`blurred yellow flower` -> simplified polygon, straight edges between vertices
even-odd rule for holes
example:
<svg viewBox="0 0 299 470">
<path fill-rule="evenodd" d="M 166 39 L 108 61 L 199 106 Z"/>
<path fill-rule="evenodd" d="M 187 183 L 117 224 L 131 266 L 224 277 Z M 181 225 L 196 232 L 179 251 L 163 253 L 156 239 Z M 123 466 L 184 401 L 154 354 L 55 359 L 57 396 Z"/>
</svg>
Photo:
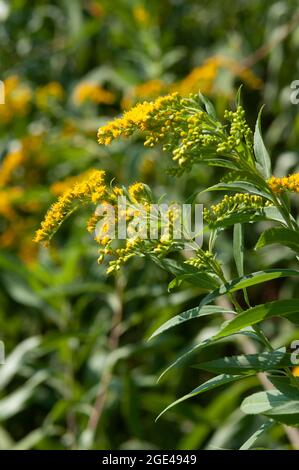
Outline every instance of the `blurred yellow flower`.
<svg viewBox="0 0 299 470">
<path fill-rule="evenodd" d="M 93 170 L 88 170 L 78 175 L 74 176 L 70 176 L 61 181 L 58 181 L 52 184 L 50 188 L 51 191 L 54 195 L 59 196 L 72 187 L 76 184 L 86 179 L 92 174 Z"/>
<path fill-rule="evenodd" d="M 16 116 L 25 116 L 29 112 L 32 95 L 30 88 L 25 84 L 21 83 L 20 79 L 17 75 L 13 75 L 4 80 L 5 100 L 5 105 L 0 105 L 0 122 L 7 123 L 16 118 Z"/>
<path fill-rule="evenodd" d="M 144 25 L 148 25 L 149 23 L 150 17 L 148 11 L 142 6 L 137 6 L 133 8 L 133 15 L 136 21 L 141 24 Z"/>
<path fill-rule="evenodd" d="M 25 158 L 25 157 L 24 153 L 22 149 L 17 149 L 19 150 L 12 151 L 6 155 L 3 162 L 0 167 L 0 186 L 4 186 L 5 185 L 9 182 L 14 171 L 16 169 L 24 162 Z"/>
<path fill-rule="evenodd" d="M 86 102 L 90 102 L 98 104 L 105 104 L 109 105 L 114 103 L 116 98 L 113 93 L 103 88 L 95 83 L 88 81 L 84 81 L 75 86 L 73 97 L 75 104 L 80 105 Z"/>
<path fill-rule="evenodd" d="M 216 80 L 221 69 L 225 69 L 230 71 L 234 77 L 238 77 L 242 81 L 252 88 L 257 89 L 262 86 L 262 81 L 249 69 L 241 65 L 233 59 L 225 56 L 213 56 L 204 61 L 202 65 L 194 68 L 185 78 L 172 84 L 168 84 L 158 79 L 150 80 L 134 87 L 122 100 L 122 106 L 125 110 L 141 99 L 153 99 L 158 96 L 167 93 L 177 92 L 182 96 L 186 96 L 191 93 L 195 93 L 199 90 L 204 94 L 210 95 L 215 91 Z"/>
<path fill-rule="evenodd" d="M 37 88 L 37 89 L 35 93 L 35 97 L 36 103 L 39 108 L 43 109 L 48 107 L 52 100 L 62 100 L 64 96 L 64 90 L 60 83 L 56 82 L 52 81 L 54 82 L 50 82 L 44 86 Z"/>
</svg>

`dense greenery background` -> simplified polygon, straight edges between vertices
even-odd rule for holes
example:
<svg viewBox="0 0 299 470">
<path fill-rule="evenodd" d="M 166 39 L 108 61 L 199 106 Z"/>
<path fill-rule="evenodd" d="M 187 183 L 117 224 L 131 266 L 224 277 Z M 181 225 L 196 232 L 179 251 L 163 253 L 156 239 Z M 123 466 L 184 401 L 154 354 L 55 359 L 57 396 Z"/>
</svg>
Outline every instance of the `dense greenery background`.
<svg viewBox="0 0 299 470">
<path fill-rule="evenodd" d="M 162 0 L 94 0 L 50 1 L 0 0 L 0 80 L 17 76 L 25 101 L 7 102 L 8 116 L 0 113 L 0 286 L 0 334 L 6 348 L 6 364 L 0 367 L 0 448 L 70 449 L 77 448 L 122 449 L 141 448 L 168 449 L 237 448 L 260 425 L 259 418 L 242 415 L 237 407 L 248 390 L 258 390 L 258 380 L 250 378 L 186 402 L 167 413 L 156 424 L 155 419 L 164 407 L 210 376 L 186 366 L 176 370 L 156 383 L 160 371 L 182 351 L 213 328 L 219 320 L 202 318 L 148 343 L 151 331 L 168 318 L 197 304 L 203 291 L 186 286 L 168 293 L 168 275 L 144 258 L 131 261 L 117 277 L 107 277 L 103 266 L 98 266 L 96 247 L 85 230 L 86 218 L 84 212 L 67 221 L 49 250 L 36 248 L 31 241 L 47 207 L 55 198 L 53 184 L 93 167 L 104 169 L 124 185 L 140 179 L 150 184 L 158 196 L 167 193 L 180 200 L 214 182 L 217 170 L 198 167 L 178 181 L 167 175 L 168 159 L 157 149 L 147 150 L 137 138 L 104 149 L 96 143 L 96 129 L 102 122 L 117 115 L 128 105 L 141 98 L 135 92 L 138 85 L 157 79 L 168 85 L 182 81 L 196 67 L 215 56 L 230 58 L 234 64 L 248 68 L 259 81 L 254 84 L 232 69 L 220 67 L 215 76 L 203 68 L 197 85 L 210 96 L 219 112 L 234 101 L 235 92 L 244 80 L 243 99 L 250 123 L 254 124 L 260 106 L 264 103 L 263 124 L 266 142 L 275 163 L 275 174 L 281 175 L 298 169 L 298 108 L 290 102 L 290 83 L 299 78 L 299 38 L 297 1 L 290 0 L 272 1 Z M 251 226 L 246 238 L 250 256 L 246 260 L 249 271 L 287 265 L 289 252 L 272 248 L 258 255 L 252 249 L 258 235 Z M 283 293 L 291 297 L 297 288 L 296 282 L 277 280 L 267 284 L 267 289 L 254 288 L 250 294 L 256 302 L 270 301 Z M 109 103 L 92 99 L 76 101 L 76 90 L 87 81 L 91 81 L 111 92 L 114 98 Z M 268 323 L 268 330 L 278 343 L 298 337 L 299 332 L 286 321 Z M 281 426 L 275 426 L 260 443 L 262 448 L 289 448 Z M 24 154 L 9 177 L 2 177 L 7 155 L 21 148 Z M 239 353 L 237 347 L 228 342 L 201 353 L 203 360 L 212 358 L 220 347 L 227 353 Z M 221 251 L 228 266 L 232 257 L 229 233 L 222 237 Z M 61 85 L 60 93 L 49 98 L 46 85 L 55 81 Z M 218 195 L 208 195 L 205 204 L 217 199 Z M 15 198 L 11 196 L 16 188 L 19 192 Z"/>
</svg>

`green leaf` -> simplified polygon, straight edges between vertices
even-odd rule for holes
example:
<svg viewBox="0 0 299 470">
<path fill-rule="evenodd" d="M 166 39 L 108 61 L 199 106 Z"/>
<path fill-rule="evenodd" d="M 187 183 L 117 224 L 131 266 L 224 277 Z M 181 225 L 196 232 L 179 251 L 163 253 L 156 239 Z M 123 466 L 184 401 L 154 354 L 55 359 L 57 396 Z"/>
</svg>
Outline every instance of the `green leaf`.
<svg viewBox="0 0 299 470">
<path fill-rule="evenodd" d="M 235 292 L 239 290 L 254 286 L 274 279 L 285 277 L 295 276 L 299 276 L 299 271 L 295 270 L 287 269 L 270 269 L 268 270 L 260 271 L 249 274 L 239 278 L 234 279 L 225 284 L 224 283 L 221 287 L 207 295 L 202 301 L 199 306 L 200 307 L 208 304 L 216 298 L 229 292 Z"/>
<path fill-rule="evenodd" d="M 240 448 L 239 450 L 249 450 L 255 443 L 262 434 L 271 428 L 274 424 L 274 422 L 273 421 L 269 421 L 265 423 L 247 440 L 244 443 Z"/>
<path fill-rule="evenodd" d="M 265 231 L 261 235 L 254 249 L 259 249 L 264 247 L 270 244 L 275 244 L 275 243 L 284 245 L 290 248 L 297 253 L 299 253 L 299 233 L 293 230 L 287 228 L 281 227 L 276 227 Z"/>
<path fill-rule="evenodd" d="M 225 357 L 201 363 L 193 367 L 214 373 L 237 374 L 244 374 L 268 371 L 282 368 L 292 366 L 291 355 L 286 353 L 284 347 L 283 349 L 255 354 Z"/>
<path fill-rule="evenodd" d="M 262 414 L 267 416 L 276 421 L 289 425 L 298 426 L 299 424 L 299 400 L 292 400 L 289 396 L 284 394 L 277 390 L 272 390 L 270 391 L 256 393 L 246 398 L 241 405 L 241 410 L 247 414 Z"/>
<path fill-rule="evenodd" d="M 241 92 L 242 92 L 243 84 L 241 84 L 238 89 L 236 95 L 236 107 L 238 107 L 242 105 Z"/>
<path fill-rule="evenodd" d="M 290 378 L 287 376 L 267 375 L 268 380 L 274 385 L 276 389 L 294 399 L 299 399 L 299 378 L 297 377 L 292 377 L 292 383 L 290 382 Z"/>
<path fill-rule="evenodd" d="M 158 378 L 158 383 L 162 378 L 163 376 L 173 368 L 176 367 L 181 364 L 190 356 L 195 352 L 197 352 L 213 343 L 213 335 L 210 336 L 210 337 L 195 345 L 188 349 L 174 361 L 162 372 Z"/>
<path fill-rule="evenodd" d="M 191 265 L 186 263 L 182 263 L 169 258 L 159 259 L 156 257 L 149 257 L 161 268 L 167 271 L 176 276 L 183 275 L 187 273 L 191 273 L 195 274 L 198 273 L 198 269 L 195 267 Z"/>
<path fill-rule="evenodd" d="M 52 426 L 48 426 L 44 427 L 41 427 L 36 429 L 32 431 L 27 435 L 16 443 L 15 445 L 11 446 L 11 450 L 15 451 L 18 450 L 27 450 L 31 449 L 37 445 L 41 441 L 46 438 L 46 437 L 55 435 L 55 434 L 59 435 L 59 433 L 60 429 L 54 430 L 56 429 Z"/>
<path fill-rule="evenodd" d="M 240 224 L 249 223 L 265 220 L 267 220 L 269 213 L 265 213 L 264 208 L 257 209 L 247 208 L 247 210 L 243 209 L 238 212 L 238 209 L 236 209 L 236 212 L 228 213 L 221 217 L 221 219 L 212 224 L 212 228 L 226 228 L 236 224 Z"/>
<path fill-rule="evenodd" d="M 6 397 L 0 400 L 0 420 L 2 421 L 12 417 L 24 409 L 28 400 L 34 395 L 36 387 L 46 380 L 47 374 L 43 371 L 39 371 L 34 375 L 23 385 Z"/>
<path fill-rule="evenodd" d="M 175 406 L 184 401 L 195 396 L 200 394 L 218 387 L 222 385 L 242 379 L 244 379 L 244 375 L 235 375 L 221 374 L 207 381 L 194 389 L 189 393 L 180 398 L 165 408 L 159 415 L 156 419 L 156 421 L 166 412 Z"/>
<path fill-rule="evenodd" d="M 203 104 L 205 108 L 208 115 L 215 119 L 217 119 L 217 115 L 214 107 L 210 100 L 206 97 L 199 91 L 198 94 L 200 100 Z"/>
<path fill-rule="evenodd" d="M 209 290 L 214 289 L 219 286 L 217 282 L 213 277 L 208 274 L 204 272 L 198 272 L 196 273 L 191 273 L 183 274 L 177 277 L 170 282 L 168 288 L 170 290 L 179 287 L 184 281 L 201 288 Z"/>
<path fill-rule="evenodd" d="M 254 184 L 246 181 L 235 181 L 231 183 L 219 183 L 208 188 L 199 193 L 198 196 L 209 191 L 222 190 L 239 191 L 249 193 L 267 198 L 268 200 L 272 201 L 271 195 L 268 193 L 262 190 Z"/>
<path fill-rule="evenodd" d="M 234 226 L 233 245 L 233 249 L 234 257 L 238 274 L 240 277 L 244 275 L 244 239 L 243 226 L 240 224 L 235 224 Z"/>
<path fill-rule="evenodd" d="M 281 223 L 282 224 L 286 224 L 285 220 L 279 211 L 275 206 L 267 206 L 263 208 L 263 211 L 265 215 L 265 218 L 269 220 L 273 220 Z"/>
<path fill-rule="evenodd" d="M 216 314 L 231 313 L 236 313 L 226 308 L 215 306 L 203 306 L 202 308 L 196 307 L 183 312 L 183 313 L 177 315 L 161 325 L 160 327 L 153 332 L 149 339 L 150 340 L 156 336 L 180 324 L 190 320 L 204 316 Z"/>
<path fill-rule="evenodd" d="M 264 177 L 267 179 L 271 176 L 271 160 L 267 150 L 264 144 L 261 131 L 261 116 L 263 108 L 259 112 L 258 117 L 256 123 L 254 137 L 254 151 L 257 163 L 260 170 Z"/>
<path fill-rule="evenodd" d="M 34 337 L 28 338 L 20 343 L 11 353 L 6 359 L 0 370 L 0 391 L 8 384 L 18 371 L 23 367 L 28 355 L 28 353 L 36 348 L 40 345 L 41 338 L 36 336 Z"/>
<path fill-rule="evenodd" d="M 215 344 L 218 340 L 217 336 L 212 335 L 207 338 L 201 342 L 195 345 L 188 349 L 173 362 L 165 369 L 159 377 L 158 380 L 159 382 L 163 376 L 173 368 L 178 366 L 185 362 L 193 353 L 198 352 L 210 345 Z M 244 331 L 235 333 L 236 334 L 241 334 L 249 337 L 256 340 L 256 341 L 260 341 L 260 338 L 251 330 Z M 220 340 L 223 338 L 219 338 Z"/>
<path fill-rule="evenodd" d="M 236 317 L 224 325 L 224 326 L 220 331 L 215 337 L 215 339 L 219 339 L 228 336 L 237 332 L 249 326 L 251 326 L 273 316 L 286 317 L 291 314 L 298 313 L 299 311 L 299 299 L 287 299 L 285 300 L 279 300 L 263 304 L 258 305 L 247 310 L 241 313 Z"/>
</svg>

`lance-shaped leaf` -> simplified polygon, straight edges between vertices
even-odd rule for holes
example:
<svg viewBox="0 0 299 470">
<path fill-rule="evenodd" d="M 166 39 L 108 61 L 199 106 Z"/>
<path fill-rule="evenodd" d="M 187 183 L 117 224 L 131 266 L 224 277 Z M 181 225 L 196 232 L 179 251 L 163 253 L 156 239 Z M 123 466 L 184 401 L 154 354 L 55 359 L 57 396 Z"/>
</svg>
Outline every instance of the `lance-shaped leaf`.
<svg viewBox="0 0 299 470">
<path fill-rule="evenodd" d="M 244 375 L 235 375 L 221 374 L 205 382 L 191 391 L 191 392 L 185 395 L 169 405 L 162 411 L 156 419 L 156 421 L 165 413 L 172 408 L 182 402 L 188 399 L 200 394 L 218 387 L 222 385 L 242 379 L 244 379 Z M 250 376 L 250 374 L 247 375 Z"/>
<path fill-rule="evenodd" d="M 284 348 L 281 349 L 257 354 L 254 354 L 225 357 L 201 363 L 193 367 L 205 370 L 213 373 L 238 374 L 244 374 L 262 372 L 279 369 L 286 367 L 292 366 L 291 354 L 286 353 Z"/>
<path fill-rule="evenodd" d="M 256 160 L 258 164 L 258 168 L 266 179 L 270 178 L 271 172 L 271 160 L 267 150 L 264 144 L 261 131 L 261 120 L 262 108 L 260 109 L 256 123 L 254 137 L 254 151 Z"/>
<path fill-rule="evenodd" d="M 293 400 L 287 395 L 277 390 L 273 390 L 265 392 L 258 392 L 246 398 L 241 405 L 241 410 L 247 414 L 262 414 L 267 416 L 274 420 L 288 425 L 297 426 L 299 425 L 299 400 Z"/>
<path fill-rule="evenodd" d="M 293 230 L 287 228 L 281 227 L 276 227 L 265 231 L 261 235 L 254 249 L 259 249 L 271 244 L 281 244 L 290 248 L 297 253 L 299 253 L 299 233 Z"/>
<path fill-rule="evenodd" d="M 299 312 L 299 299 L 288 299 L 284 300 L 279 300 L 255 306 L 241 313 L 237 317 L 226 323 L 214 339 L 219 339 L 235 333 L 245 328 L 256 324 L 266 319 L 276 316 L 283 317 L 287 317 Z"/>
<path fill-rule="evenodd" d="M 223 295 L 229 292 L 233 292 L 269 281 L 275 279 L 279 278 L 295 276 L 299 276 L 299 271 L 291 269 L 278 269 L 274 268 L 276 269 L 271 269 L 252 273 L 239 278 L 234 279 L 223 285 L 219 288 L 207 295 L 200 303 L 199 307 L 209 304 L 219 296 Z"/>
<path fill-rule="evenodd" d="M 236 313 L 231 310 L 218 306 L 205 306 L 201 308 L 196 307 L 188 310 L 170 319 L 164 323 L 157 329 L 153 332 L 149 339 L 149 340 L 162 333 L 189 320 L 209 315 L 229 313 Z"/>
<path fill-rule="evenodd" d="M 250 437 L 240 448 L 239 450 L 248 450 L 253 447 L 253 446 L 255 443 L 263 433 L 270 429 L 274 424 L 274 422 L 269 420 L 269 421 L 261 425 L 259 429 L 253 434 Z"/>
</svg>

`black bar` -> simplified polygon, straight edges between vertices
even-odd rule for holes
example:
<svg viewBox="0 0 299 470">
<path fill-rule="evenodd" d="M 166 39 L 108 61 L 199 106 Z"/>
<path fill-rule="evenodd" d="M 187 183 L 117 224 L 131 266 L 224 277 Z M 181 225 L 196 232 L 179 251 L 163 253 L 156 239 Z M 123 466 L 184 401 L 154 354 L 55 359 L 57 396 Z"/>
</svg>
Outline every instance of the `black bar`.
<svg viewBox="0 0 299 470">
<path fill-rule="evenodd" d="M 47 451 L 49 450 L 37 451 L 32 450 L 26 451 L 6 451 L 0 451 L 0 468 L 4 468 L 3 465 L 8 464 L 15 464 L 17 469 L 27 465 L 43 470 L 43 465 L 49 466 L 56 470 L 52 466 L 56 464 L 60 466 L 64 464 L 69 466 L 66 468 L 82 468 L 87 470 L 95 468 L 106 469 L 104 468 L 118 467 L 130 469 L 146 468 L 150 469 L 159 465 L 165 465 L 168 469 L 177 468 L 198 468 L 204 465 L 210 464 L 231 465 L 242 470 L 242 465 L 258 465 L 258 468 L 263 468 L 268 469 L 272 463 L 282 462 L 284 466 L 290 464 L 295 464 L 298 468 L 298 454 L 293 451 L 267 450 L 241 451 L 223 450 L 189 451 L 175 451 L 171 450 L 155 451 L 151 450 L 133 451 L 105 451 L 100 450 L 84 451 Z"/>
</svg>

